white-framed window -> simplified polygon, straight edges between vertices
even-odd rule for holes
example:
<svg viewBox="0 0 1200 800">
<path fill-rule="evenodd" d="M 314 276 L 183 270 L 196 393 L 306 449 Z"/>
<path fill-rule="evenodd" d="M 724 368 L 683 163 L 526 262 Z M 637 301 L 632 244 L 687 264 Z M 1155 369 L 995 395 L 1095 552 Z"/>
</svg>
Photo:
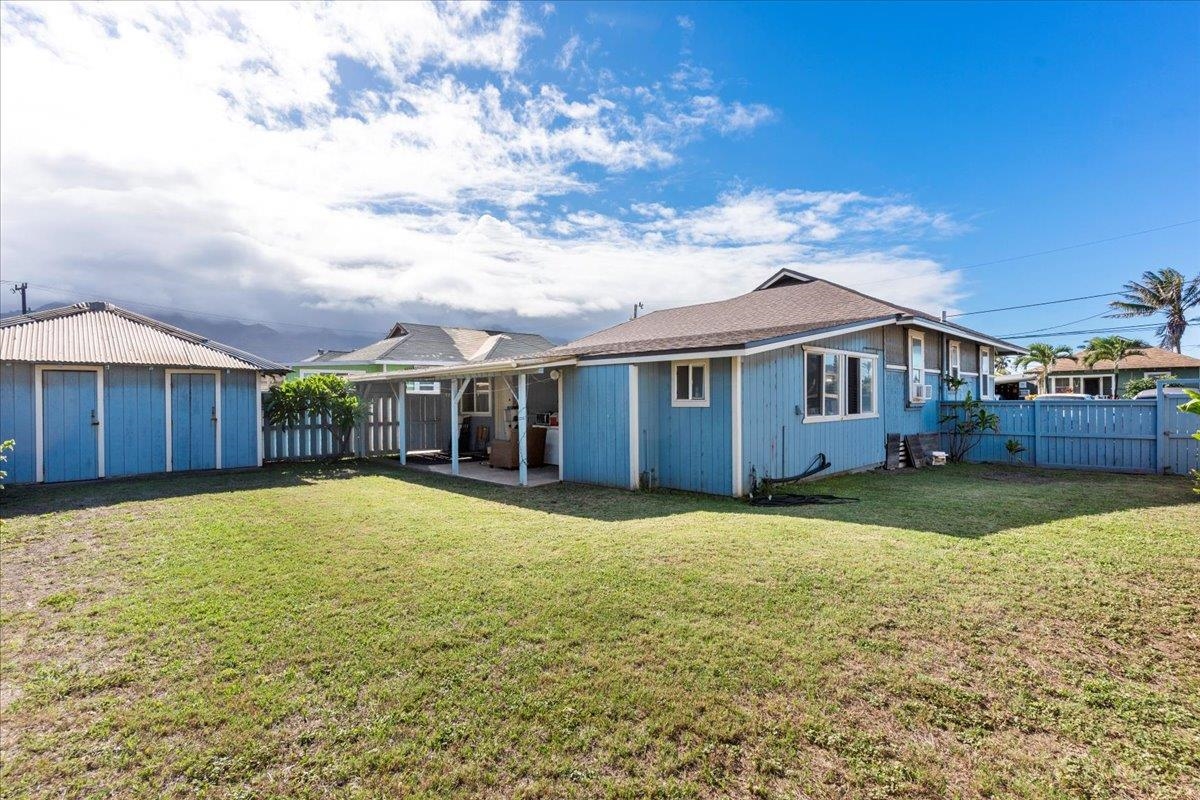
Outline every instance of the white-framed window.
<svg viewBox="0 0 1200 800">
<path fill-rule="evenodd" d="M 993 372 L 993 366 L 992 351 L 990 347 L 982 346 L 979 351 L 980 395 L 982 399 L 989 399 L 995 396 L 995 380 Z"/>
<path fill-rule="evenodd" d="M 440 394 L 441 390 L 440 382 L 436 381 L 408 381 L 406 384 L 406 392 L 409 394 Z"/>
<path fill-rule="evenodd" d="M 957 341 L 949 341 L 949 362 L 948 371 L 950 375 L 956 378 L 960 376 L 961 368 L 961 344 Z"/>
<path fill-rule="evenodd" d="M 1169 371 L 1147 371 L 1143 373 L 1143 377 L 1147 379 L 1163 379 L 1171 377 L 1172 373 Z"/>
<path fill-rule="evenodd" d="M 462 395 L 461 402 L 461 413 L 465 415 L 478 416 L 487 416 L 492 413 L 491 392 L 491 386 L 490 379 L 477 379 L 472 379 Z"/>
<path fill-rule="evenodd" d="M 924 333 L 910 330 L 908 336 L 909 402 L 922 402 L 926 399 L 923 390 L 925 378 L 925 346 Z"/>
<path fill-rule="evenodd" d="M 877 416 L 878 356 L 860 353 L 806 348 L 804 361 L 805 423 Z"/>
<path fill-rule="evenodd" d="M 709 407 L 709 360 L 696 360 L 694 361 L 672 361 L 672 407 Z"/>
</svg>

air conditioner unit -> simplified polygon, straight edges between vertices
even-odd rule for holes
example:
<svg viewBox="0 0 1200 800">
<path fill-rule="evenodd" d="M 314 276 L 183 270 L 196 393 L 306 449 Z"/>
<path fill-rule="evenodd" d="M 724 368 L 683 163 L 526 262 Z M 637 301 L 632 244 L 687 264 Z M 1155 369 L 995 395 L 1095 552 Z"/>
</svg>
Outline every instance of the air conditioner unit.
<svg viewBox="0 0 1200 800">
<path fill-rule="evenodd" d="M 932 399 L 933 395 L 933 386 L 930 384 L 924 384 L 921 388 L 921 399 L 926 400 Z"/>
</svg>

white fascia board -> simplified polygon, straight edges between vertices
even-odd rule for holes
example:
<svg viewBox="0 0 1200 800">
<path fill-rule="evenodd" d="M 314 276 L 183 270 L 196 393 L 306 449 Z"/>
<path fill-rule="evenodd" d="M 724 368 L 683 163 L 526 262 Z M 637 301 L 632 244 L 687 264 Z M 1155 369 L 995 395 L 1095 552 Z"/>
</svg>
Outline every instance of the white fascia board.
<svg viewBox="0 0 1200 800">
<path fill-rule="evenodd" d="M 895 317 L 889 317 L 806 332 L 768 340 L 760 340 L 748 344 L 703 351 L 667 351 L 650 354 L 594 358 L 580 357 L 578 367 L 597 366 L 664 361 L 699 360 L 717 358 L 752 355 L 845 334 L 896 324 Z"/>
<path fill-rule="evenodd" d="M 905 326 L 922 328 L 952 335 L 961 340 L 968 340 L 992 346 L 1015 354 L 1025 354 L 1027 350 L 1017 345 L 987 336 L 974 334 L 967 332 L 962 329 L 923 318 L 911 317 L 906 317 L 895 323 Z"/>
</svg>

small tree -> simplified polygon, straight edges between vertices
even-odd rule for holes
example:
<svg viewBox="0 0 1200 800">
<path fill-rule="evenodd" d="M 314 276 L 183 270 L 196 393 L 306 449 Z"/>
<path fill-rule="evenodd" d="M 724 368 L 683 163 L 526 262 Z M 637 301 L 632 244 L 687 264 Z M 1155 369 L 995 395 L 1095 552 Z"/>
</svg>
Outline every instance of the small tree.
<svg viewBox="0 0 1200 800">
<path fill-rule="evenodd" d="M 1084 347 L 1083 356 L 1083 361 L 1086 367 L 1091 368 L 1100 361 L 1107 360 L 1114 362 L 1114 372 L 1118 371 L 1122 360 L 1137 355 L 1144 355 L 1142 348 L 1149 346 L 1145 341 L 1127 339 L 1118 335 L 1095 337 L 1089 340 Z"/>
<path fill-rule="evenodd" d="M 954 462 L 960 462 L 964 460 L 968 452 L 977 445 L 985 433 L 999 431 L 1000 416 L 989 410 L 983 402 L 973 397 L 969 389 L 964 399 L 954 403 L 953 409 L 939 417 L 939 424 L 946 427 L 948 458 Z M 944 383 L 955 394 L 967 381 L 960 377 L 944 376 Z"/>
<path fill-rule="evenodd" d="M 1017 368 L 1024 369 L 1033 364 L 1038 364 L 1042 368 L 1038 378 L 1038 394 L 1048 394 L 1050 385 L 1049 376 L 1055 363 L 1061 358 L 1071 357 L 1072 351 L 1064 345 L 1052 345 L 1045 343 L 1039 342 L 1029 345 L 1027 354 L 1020 357 L 1016 363 Z"/>
<path fill-rule="evenodd" d="M 1009 438 L 1005 444 L 1005 448 L 1012 463 L 1020 463 L 1022 460 L 1020 454 L 1026 452 L 1027 448 L 1018 440 L 1014 438 Z"/>
<path fill-rule="evenodd" d="M 6 463 L 7 459 L 6 453 L 15 449 L 15 440 L 9 439 L 0 443 L 0 464 Z M 0 468 L 0 489 L 3 489 L 3 483 L 7 476 L 7 471 Z"/>
<path fill-rule="evenodd" d="M 291 427 L 301 424 L 310 416 L 315 417 L 323 428 L 331 433 L 335 446 L 334 458 L 342 457 L 349 453 L 353 429 L 365 416 L 366 410 L 349 382 L 337 375 L 317 374 L 271 387 L 264 404 L 264 415 L 269 423 Z"/>
</svg>

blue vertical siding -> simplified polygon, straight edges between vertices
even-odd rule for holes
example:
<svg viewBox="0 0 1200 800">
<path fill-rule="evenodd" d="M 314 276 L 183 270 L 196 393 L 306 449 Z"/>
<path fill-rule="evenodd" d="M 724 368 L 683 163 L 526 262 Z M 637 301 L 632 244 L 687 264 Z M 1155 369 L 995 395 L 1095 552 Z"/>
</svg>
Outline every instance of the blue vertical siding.
<svg viewBox="0 0 1200 800">
<path fill-rule="evenodd" d="M 751 468 L 758 478 L 794 475 L 806 469 L 818 453 L 824 453 L 832 464 L 831 471 L 845 471 L 873 466 L 884 461 L 885 436 L 885 416 L 827 422 L 804 423 L 804 352 L 800 345 L 746 357 L 743 362 L 742 385 L 743 403 L 743 480 L 748 488 Z M 859 352 L 880 356 L 880 368 L 883 361 L 883 333 L 879 328 L 812 342 L 811 346 Z M 885 381 L 876 394 L 879 402 L 886 410 L 889 399 Z"/>
<path fill-rule="evenodd" d="M 43 474 L 46 482 L 94 479 L 99 477 L 99 426 L 95 423 L 99 413 L 97 373 L 93 371 L 71 370 L 47 370 L 42 373 Z"/>
<path fill-rule="evenodd" d="M 172 469 L 177 471 L 211 469 L 216 467 L 216 429 L 212 417 L 213 409 L 216 404 L 216 377 L 210 374 L 177 373 L 173 375 L 171 384 L 172 420 Z"/>
<path fill-rule="evenodd" d="M 563 389 L 562 427 L 564 468 L 564 480 L 625 487 L 629 481 L 629 367 L 624 365 L 565 368 L 562 375 Z"/>
<path fill-rule="evenodd" d="M 140 366 L 113 366 L 105 370 L 105 457 L 107 477 L 151 473 L 164 471 L 166 462 L 165 429 L 165 378 L 163 369 Z"/>
<path fill-rule="evenodd" d="M 258 374 L 251 371 L 227 370 L 222 375 L 222 468 L 256 466 L 258 462 L 258 444 L 260 433 L 257 420 L 257 407 L 260 400 L 258 390 Z"/>
<path fill-rule="evenodd" d="M 6 483 L 30 483 L 36 481 L 34 411 L 34 370 L 31 364 L 5 362 L 0 364 L 0 441 L 11 439 L 15 442 L 14 450 L 7 453 L 7 462 L 2 466 L 8 473 Z"/>
<path fill-rule="evenodd" d="M 938 419 L 940 414 L 938 400 L 941 390 L 941 381 L 940 376 L 931 372 L 926 373 L 925 382 L 933 386 L 933 400 L 922 403 L 908 403 L 908 371 L 885 370 L 884 385 L 885 394 L 884 405 L 884 415 L 887 433 L 911 434 L 936 432 L 940 429 Z"/>
<path fill-rule="evenodd" d="M 732 491 L 732 431 L 731 358 L 710 359 L 709 407 L 672 407 L 670 362 L 643 363 L 638 366 L 639 392 L 639 472 L 652 476 L 653 485 L 670 488 L 726 495 Z"/>
</svg>

